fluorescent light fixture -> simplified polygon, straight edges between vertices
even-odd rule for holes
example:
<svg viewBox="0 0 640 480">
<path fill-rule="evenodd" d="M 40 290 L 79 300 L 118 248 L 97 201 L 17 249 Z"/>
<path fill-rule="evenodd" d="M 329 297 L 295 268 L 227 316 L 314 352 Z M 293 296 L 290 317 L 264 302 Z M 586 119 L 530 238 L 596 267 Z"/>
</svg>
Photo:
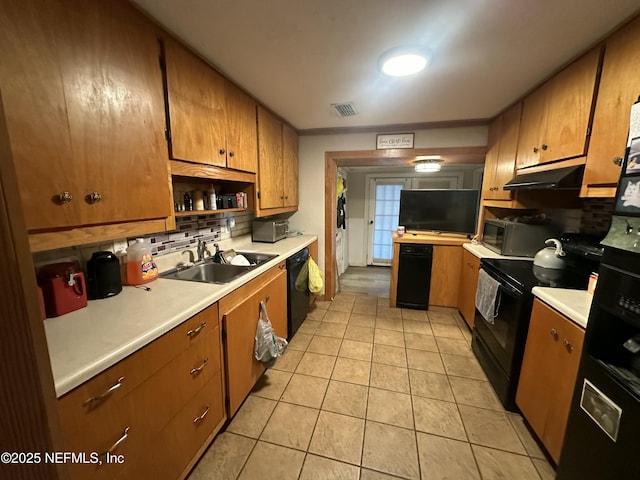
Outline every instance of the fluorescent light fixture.
<svg viewBox="0 0 640 480">
<path fill-rule="evenodd" d="M 442 161 L 440 156 L 420 156 L 416 158 L 415 166 L 414 168 L 416 172 L 423 173 L 433 173 L 441 171 Z"/>
<path fill-rule="evenodd" d="M 425 68 L 428 63 L 428 56 L 425 48 L 417 45 L 404 46 L 396 47 L 387 51 L 381 55 L 378 61 L 378 67 L 384 73 L 390 76 L 405 76 L 417 73 Z"/>
</svg>

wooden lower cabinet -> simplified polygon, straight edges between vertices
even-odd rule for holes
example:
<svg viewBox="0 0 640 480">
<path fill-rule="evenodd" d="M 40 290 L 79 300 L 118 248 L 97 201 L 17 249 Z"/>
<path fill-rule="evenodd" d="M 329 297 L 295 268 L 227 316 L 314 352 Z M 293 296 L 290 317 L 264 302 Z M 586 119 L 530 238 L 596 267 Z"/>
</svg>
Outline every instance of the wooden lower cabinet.
<svg viewBox="0 0 640 480">
<path fill-rule="evenodd" d="M 460 272 L 460 268 L 462 253 L 462 246 L 456 246 L 434 245 L 433 250 L 433 254 L 429 300 L 429 305 L 452 307 L 457 306 Z"/>
<path fill-rule="evenodd" d="M 285 262 L 281 263 L 220 300 L 220 317 L 223 330 L 223 342 L 225 361 L 227 405 L 227 412 L 229 419 L 233 416 L 265 370 L 264 366 L 254 358 L 254 349 L 256 330 L 260 312 L 260 302 L 264 300 L 276 335 L 287 338 L 287 307 L 286 303 L 287 293 L 286 267 Z"/>
<path fill-rule="evenodd" d="M 463 318 L 470 328 L 474 327 L 475 307 L 475 299 L 479 272 L 480 264 L 480 259 L 467 250 L 463 248 L 460 281 L 458 296 L 458 308 Z"/>
<path fill-rule="evenodd" d="M 556 464 L 559 459 L 565 432 L 584 339 L 584 330 L 570 320 L 536 298 L 534 302 L 520 377 L 516 397 L 516 402 L 525 418 L 544 445 Z"/>
<path fill-rule="evenodd" d="M 186 474 L 196 460 L 196 455 L 222 426 L 224 421 L 221 342 L 218 321 L 218 304 L 208 308 L 59 399 L 58 406 L 65 449 L 72 452 L 86 452 L 90 459 L 92 452 L 98 452 L 101 465 L 68 464 L 71 479 L 124 479 L 147 478 L 139 472 L 155 472 L 154 478 L 172 480 Z M 207 414 L 198 422 L 197 432 L 190 435 L 182 424 L 185 417 L 193 414 L 189 424 L 190 429 L 195 418 L 201 416 L 208 407 Z M 123 462 L 106 463 L 106 452 L 122 456 Z M 166 460 L 168 467 L 156 470 Z M 175 435 L 178 430 L 185 430 L 184 435 Z"/>
</svg>

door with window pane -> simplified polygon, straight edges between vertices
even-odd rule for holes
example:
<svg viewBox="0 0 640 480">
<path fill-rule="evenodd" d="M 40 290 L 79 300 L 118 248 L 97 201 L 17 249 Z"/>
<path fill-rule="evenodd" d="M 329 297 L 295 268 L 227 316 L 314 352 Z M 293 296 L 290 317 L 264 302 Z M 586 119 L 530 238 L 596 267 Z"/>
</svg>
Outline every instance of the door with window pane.
<svg viewBox="0 0 640 480">
<path fill-rule="evenodd" d="M 367 258 L 369 265 L 391 265 L 393 253 L 393 245 L 391 237 L 391 231 L 396 229 L 398 225 L 400 190 L 408 188 L 409 180 L 400 178 L 387 179 L 373 178 L 370 182 L 369 193 L 370 197 L 369 216 L 369 250 Z"/>
</svg>

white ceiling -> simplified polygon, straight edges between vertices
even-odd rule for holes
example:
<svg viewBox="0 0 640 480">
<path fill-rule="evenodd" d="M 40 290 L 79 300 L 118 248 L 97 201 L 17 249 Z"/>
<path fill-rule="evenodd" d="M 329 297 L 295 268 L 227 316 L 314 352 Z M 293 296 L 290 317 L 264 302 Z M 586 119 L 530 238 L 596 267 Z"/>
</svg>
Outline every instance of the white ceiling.
<svg viewBox="0 0 640 480">
<path fill-rule="evenodd" d="M 271 0 L 132 0 L 263 103 L 299 129 L 387 125 L 491 118 L 640 9 L 637 0 Z M 377 57 L 385 51 L 400 44 L 425 44 L 432 52 L 432 63 L 426 70 L 412 77 L 388 78 L 377 72 Z M 359 115 L 342 119 L 331 109 L 330 103 L 354 102 Z"/>
</svg>

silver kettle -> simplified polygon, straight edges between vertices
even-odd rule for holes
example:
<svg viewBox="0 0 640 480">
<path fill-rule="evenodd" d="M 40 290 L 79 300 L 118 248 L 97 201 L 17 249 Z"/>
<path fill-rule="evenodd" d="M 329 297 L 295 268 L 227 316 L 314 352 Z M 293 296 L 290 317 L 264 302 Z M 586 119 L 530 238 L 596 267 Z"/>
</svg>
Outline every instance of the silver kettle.
<svg viewBox="0 0 640 480">
<path fill-rule="evenodd" d="M 556 269 L 565 269 L 565 262 L 563 258 L 566 255 L 562 247 L 562 243 L 558 240 L 552 238 L 545 241 L 545 245 L 555 245 L 553 246 L 547 247 L 537 252 L 534 258 L 534 266 L 538 266 L 543 268 Z"/>
</svg>

